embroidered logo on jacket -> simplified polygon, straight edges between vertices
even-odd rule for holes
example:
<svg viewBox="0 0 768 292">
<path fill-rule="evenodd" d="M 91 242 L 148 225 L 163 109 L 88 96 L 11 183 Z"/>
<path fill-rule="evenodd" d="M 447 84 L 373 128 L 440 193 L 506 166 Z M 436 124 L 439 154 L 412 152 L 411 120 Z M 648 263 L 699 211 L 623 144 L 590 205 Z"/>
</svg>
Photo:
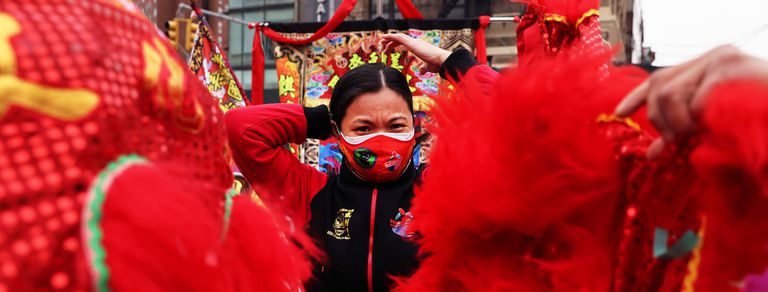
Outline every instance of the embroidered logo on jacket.
<svg viewBox="0 0 768 292">
<path fill-rule="evenodd" d="M 350 240 L 349 223 L 350 219 L 355 209 L 343 209 L 339 209 L 337 213 L 338 215 L 334 222 L 332 226 L 332 230 L 327 231 L 327 234 L 337 239 L 344 240 Z"/>
<path fill-rule="evenodd" d="M 399 208 L 397 213 L 394 219 L 390 219 L 390 225 L 394 233 L 402 237 L 407 238 L 412 238 L 416 233 L 409 229 L 410 225 L 414 222 L 414 216 L 409 212 L 404 211 L 402 208 Z"/>
</svg>

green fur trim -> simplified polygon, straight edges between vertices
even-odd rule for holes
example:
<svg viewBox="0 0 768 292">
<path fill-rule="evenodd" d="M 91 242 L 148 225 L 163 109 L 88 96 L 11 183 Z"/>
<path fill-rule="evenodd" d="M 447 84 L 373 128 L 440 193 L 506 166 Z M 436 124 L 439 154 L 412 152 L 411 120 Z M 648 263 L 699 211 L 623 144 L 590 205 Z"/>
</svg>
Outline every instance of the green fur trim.
<svg viewBox="0 0 768 292">
<path fill-rule="evenodd" d="M 233 198 L 239 195 L 239 194 L 234 188 L 230 188 L 225 195 L 224 216 L 224 220 L 223 227 L 221 235 L 221 241 L 225 238 L 228 231 L 230 220 L 232 209 L 233 202 Z"/>
<path fill-rule="evenodd" d="M 93 283 L 96 290 L 106 292 L 110 290 L 108 285 L 109 273 L 109 269 L 106 263 L 106 251 L 102 244 L 103 232 L 100 225 L 103 214 L 103 205 L 106 199 L 107 192 L 115 178 L 121 174 L 127 169 L 132 166 L 146 164 L 148 160 L 138 155 L 126 155 L 120 157 L 115 161 L 107 165 L 106 169 L 100 172 L 88 192 L 84 208 L 84 212 L 82 224 L 84 240 L 89 263 L 93 274 Z"/>
</svg>

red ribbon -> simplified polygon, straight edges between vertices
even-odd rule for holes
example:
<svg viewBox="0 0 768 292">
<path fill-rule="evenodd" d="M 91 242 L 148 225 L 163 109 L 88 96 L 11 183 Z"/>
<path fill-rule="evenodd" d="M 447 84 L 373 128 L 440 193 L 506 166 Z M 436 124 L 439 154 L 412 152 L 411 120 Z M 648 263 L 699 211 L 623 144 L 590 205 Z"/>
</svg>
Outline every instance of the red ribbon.
<svg viewBox="0 0 768 292">
<path fill-rule="evenodd" d="M 479 16 L 479 26 L 475 33 L 475 37 L 476 55 L 477 61 L 482 64 L 487 64 L 486 34 L 486 29 L 490 23 L 490 16 Z"/>
<path fill-rule="evenodd" d="M 324 26 L 307 38 L 298 40 L 286 37 L 275 31 L 267 27 L 263 27 L 264 34 L 271 39 L 283 43 L 298 45 L 305 45 L 314 42 L 314 41 L 323 37 L 337 28 L 347 17 L 352 11 L 358 0 L 344 0 L 332 17 Z"/>
<path fill-rule="evenodd" d="M 412 2 L 411 0 L 396 0 L 396 4 L 397 4 L 399 8 L 401 13 L 405 19 L 423 19 L 423 16 L 418 10 Z"/>
<path fill-rule="evenodd" d="M 254 35 L 252 47 L 252 73 L 251 96 L 251 104 L 264 104 L 264 53 L 261 44 L 260 32 L 262 31 L 262 27 L 260 25 L 256 25 L 254 31 Z"/>
</svg>

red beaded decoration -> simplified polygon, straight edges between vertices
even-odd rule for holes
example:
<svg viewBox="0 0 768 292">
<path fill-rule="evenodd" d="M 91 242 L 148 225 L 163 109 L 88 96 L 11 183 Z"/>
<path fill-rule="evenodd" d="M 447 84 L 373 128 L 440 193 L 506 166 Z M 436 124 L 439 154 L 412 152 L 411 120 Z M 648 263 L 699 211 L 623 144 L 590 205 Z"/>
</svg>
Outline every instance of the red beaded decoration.
<svg viewBox="0 0 768 292">
<path fill-rule="evenodd" d="M 672 235 L 681 235 L 688 230 L 697 231 L 701 226 L 700 212 L 694 196 L 698 192 L 695 173 L 687 160 L 688 154 L 681 149 L 672 149 L 665 152 L 666 157 L 655 162 L 646 160 L 646 153 L 653 137 L 630 120 L 623 120 L 601 117 L 601 127 L 608 138 L 614 142 L 614 152 L 622 167 L 622 173 L 626 174 L 626 186 L 617 208 L 626 211 L 611 220 L 622 223 L 616 231 L 618 246 L 614 266 L 613 287 L 615 291 L 679 291 L 687 274 L 686 268 L 691 255 L 675 260 L 653 258 L 653 250 L 654 228 L 661 227 L 671 231 Z"/>
<path fill-rule="evenodd" d="M 95 175 L 111 161 L 124 154 L 139 154 L 153 161 L 177 161 L 188 167 L 175 174 L 209 194 L 221 194 L 231 185 L 224 131 L 218 106 L 194 76 L 186 73 L 185 63 L 175 55 L 174 50 L 152 24 L 146 20 L 130 1 L 1 1 L 0 6 L 0 211 L 0 291 L 81 290 L 90 286 L 86 276 L 80 230 L 83 197 Z M 223 196 L 212 196 L 206 200 L 217 207 Z"/>
</svg>

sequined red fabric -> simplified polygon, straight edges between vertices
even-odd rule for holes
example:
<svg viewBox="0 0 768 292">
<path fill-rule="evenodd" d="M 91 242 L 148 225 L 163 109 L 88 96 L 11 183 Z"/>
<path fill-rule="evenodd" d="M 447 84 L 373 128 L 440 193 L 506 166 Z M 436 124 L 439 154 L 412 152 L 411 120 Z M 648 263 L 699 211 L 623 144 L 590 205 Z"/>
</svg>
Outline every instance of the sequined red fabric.
<svg viewBox="0 0 768 292">
<path fill-rule="evenodd" d="M 517 30 L 518 64 L 522 67 L 550 58 L 564 51 L 568 51 L 568 57 L 573 58 L 599 56 L 608 53 L 608 48 L 603 39 L 599 19 L 599 2 L 591 0 L 582 0 L 576 1 L 568 0 L 532 1 L 520 1 L 528 4 L 526 12 L 521 18 Z"/>
<path fill-rule="evenodd" d="M 645 154 L 653 136 L 632 122 L 613 120 L 601 123 L 601 129 L 614 145 L 615 158 L 620 162 L 621 177 L 624 187 L 609 220 L 614 222 L 612 241 L 615 241 L 612 286 L 617 291 L 674 291 L 681 288 L 684 278 L 689 274 L 687 267 L 690 256 L 674 260 L 654 259 L 653 254 L 654 229 L 658 227 L 668 230 L 673 234 L 672 242 L 689 229 L 697 233 L 701 225 L 699 212 L 693 196 L 696 191 L 694 171 L 686 160 L 687 153 L 668 154 L 662 165 L 646 160 Z M 609 51 L 602 37 L 599 21 L 599 2 L 590 0 L 580 1 L 530 1 L 527 10 L 518 27 L 518 39 L 519 61 L 521 67 L 532 66 L 553 58 L 559 58 L 564 61 L 606 55 Z M 599 69 L 607 76 L 609 68 L 605 65 Z"/>
<path fill-rule="evenodd" d="M 687 160 L 688 154 L 677 150 L 667 150 L 665 157 L 652 161 L 646 160 L 646 151 L 654 136 L 634 125 L 619 121 L 601 122 L 600 126 L 608 139 L 614 143 L 614 154 L 620 165 L 624 188 L 610 219 L 615 225 L 612 232 L 616 245 L 613 267 L 612 288 L 616 291 L 678 291 L 682 290 L 684 279 L 689 275 L 688 266 L 691 255 L 675 259 L 665 259 L 655 258 L 653 252 L 654 229 L 658 227 L 670 230 L 673 243 L 688 230 L 698 231 L 701 226 L 701 217 L 695 196 L 699 187 L 695 173 Z"/>
<path fill-rule="evenodd" d="M 182 163 L 188 167 L 171 174 L 199 187 L 202 193 L 222 194 L 232 181 L 228 168 L 220 111 L 204 87 L 186 69 L 160 32 L 128 1 L 1 1 L 0 6 L 0 291 L 73 290 L 89 287 L 83 261 L 83 245 L 79 234 L 83 197 L 93 178 L 109 162 L 124 154 L 139 154 L 151 160 Z M 205 200 L 217 205 L 222 197 L 213 195 Z"/>
</svg>

